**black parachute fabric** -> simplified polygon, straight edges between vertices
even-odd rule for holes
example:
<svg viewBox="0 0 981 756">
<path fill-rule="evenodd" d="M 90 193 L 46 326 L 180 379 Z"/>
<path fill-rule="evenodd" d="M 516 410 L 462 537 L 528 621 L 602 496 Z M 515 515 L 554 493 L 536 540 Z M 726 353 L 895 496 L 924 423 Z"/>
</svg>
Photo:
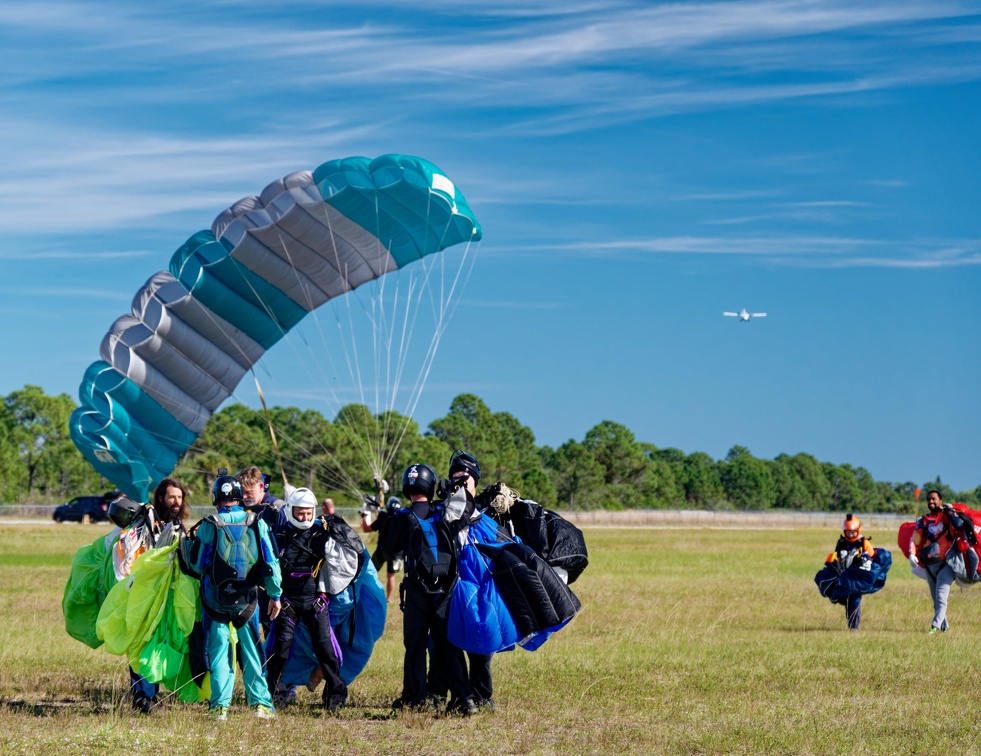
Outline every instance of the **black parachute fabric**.
<svg viewBox="0 0 981 756">
<path fill-rule="evenodd" d="M 573 592 L 558 576 L 552 568 L 527 545 L 516 543 L 499 545 L 476 544 L 476 548 L 491 561 L 491 569 L 494 582 L 521 636 L 527 637 L 533 634 L 557 628 L 574 617 L 581 610 L 581 604 Z"/>
<path fill-rule="evenodd" d="M 567 570 L 569 584 L 573 583 L 582 573 L 588 565 L 588 555 L 583 532 L 570 522 L 551 510 L 545 509 L 535 501 L 523 499 L 517 499 L 507 513 L 514 526 L 515 534 L 545 560 L 549 565 Z"/>
<path fill-rule="evenodd" d="M 892 564 L 891 552 L 883 548 L 876 548 L 874 557 L 870 560 L 855 559 L 845 569 L 841 570 L 841 564 L 837 561 L 826 564 L 815 576 L 814 580 L 821 594 L 836 604 L 844 604 L 848 598 L 877 592 L 883 588 L 886 582 L 887 573 Z"/>
</svg>

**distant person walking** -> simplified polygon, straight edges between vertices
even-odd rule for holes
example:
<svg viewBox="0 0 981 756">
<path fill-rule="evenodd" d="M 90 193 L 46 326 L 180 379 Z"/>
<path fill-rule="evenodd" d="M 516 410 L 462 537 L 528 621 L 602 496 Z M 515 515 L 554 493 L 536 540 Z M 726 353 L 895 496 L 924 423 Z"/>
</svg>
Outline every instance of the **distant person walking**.
<svg viewBox="0 0 981 756">
<path fill-rule="evenodd" d="M 826 563 L 835 565 L 841 573 L 849 567 L 858 559 L 860 568 L 866 565 L 870 566 L 876 550 L 872 547 L 870 540 L 861 534 L 861 521 L 851 513 L 847 514 L 842 526 L 842 534 L 836 543 L 835 550 L 826 558 Z M 849 630 L 858 630 L 860 625 L 862 594 L 848 595 L 845 601 L 845 611 L 846 619 Z"/>
<path fill-rule="evenodd" d="M 928 513 L 917 519 L 911 540 L 910 561 L 913 567 L 922 566 L 925 571 L 934 607 L 934 615 L 929 632 L 932 635 L 950 630 L 947 620 L 947 606 L 950 589 L 956 575 L 947 563 L 946 557 L 955 537 L 964 527 L 964 520 L 952 507 L 944 504 L 939 490 L 930 490 L 927 497 Z"/>
</svg>

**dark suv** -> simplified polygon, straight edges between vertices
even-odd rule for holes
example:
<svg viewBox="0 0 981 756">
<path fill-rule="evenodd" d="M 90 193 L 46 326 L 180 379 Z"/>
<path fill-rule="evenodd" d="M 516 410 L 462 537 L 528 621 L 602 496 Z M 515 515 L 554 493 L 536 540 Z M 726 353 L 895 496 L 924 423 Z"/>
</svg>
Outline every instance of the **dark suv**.
<svg viewBox="0 0 981 756">
<path fill-rule="evenodd" d="M 83 496 L 75 497 L 67 503 L 56 507 L 53 513 L 54 522 L 76 521 L 88 524 L 103 521 L 108 521 L 108 508 L 110 503 L 121 494 L 117 490 L 100 496 Z"/>
</svg>

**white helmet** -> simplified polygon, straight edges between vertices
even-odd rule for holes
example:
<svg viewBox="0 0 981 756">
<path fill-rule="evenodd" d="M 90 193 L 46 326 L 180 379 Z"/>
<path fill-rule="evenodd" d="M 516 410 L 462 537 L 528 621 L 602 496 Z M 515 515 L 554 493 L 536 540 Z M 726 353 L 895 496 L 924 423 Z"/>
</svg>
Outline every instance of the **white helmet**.
<svg viewBox="0 0 981 756">
<path fill-rule="evenodd" d="M 287 518 L 294 527 L 300 530 L 305 530 L 310 528 L 313 523 L 313 518 L 308 521 L 301 521 L 295 518 L 293 512 L 294 507 L 316 509 L 317 503 L 317 499 L 311 490 L 307 488 L 297 488 L 290 493 L 287 500 L 285 508 Z"/>
</svg>

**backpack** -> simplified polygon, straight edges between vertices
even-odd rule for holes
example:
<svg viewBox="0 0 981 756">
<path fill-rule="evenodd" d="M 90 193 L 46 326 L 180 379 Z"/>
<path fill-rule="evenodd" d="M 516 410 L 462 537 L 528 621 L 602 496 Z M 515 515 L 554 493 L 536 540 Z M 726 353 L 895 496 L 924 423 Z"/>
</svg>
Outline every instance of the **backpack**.
<svg viewBox="0 0 981 756">
<path fill-rule="evenodd" d="M 239 522 L 227 522 L 215 514 L 204 519 L 214 525 L 216 530 L 213 554 L 207 571 L 213 590 L 213 597 L 218 606 L 205 603 L 205 609 L 214 620 L 223 623 L 231 622 L 236 627 L 242 627 L 249 621 L 257 608 L 258 598 L 258 587 L 267 571 L 261 552 L 257 518 L 254 512 L 248 512 L 245 519 Z"/>
</svg>

